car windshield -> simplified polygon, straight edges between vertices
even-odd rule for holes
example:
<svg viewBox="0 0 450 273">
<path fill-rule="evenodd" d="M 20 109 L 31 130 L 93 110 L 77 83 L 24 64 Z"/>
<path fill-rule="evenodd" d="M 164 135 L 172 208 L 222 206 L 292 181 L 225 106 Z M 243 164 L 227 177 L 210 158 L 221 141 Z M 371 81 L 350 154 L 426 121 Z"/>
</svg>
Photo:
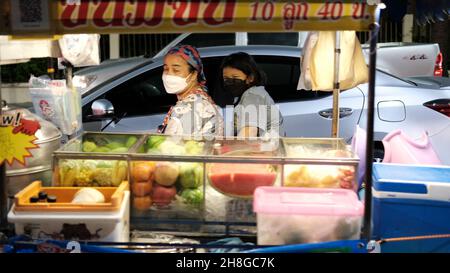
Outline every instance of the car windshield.
<svg viewBox="0 0 450 273">
<path fill-rule="evenodd" d="M 407 83 L 411 85 L 418 86 L 417 83 L 416 83 L 412 81 L 407 78 L 401 78 L 395 75 L 389 73 L 377 68 L 377 71 L 382 73 L 383 74 L 391 77 L 403 82 Z"/>
<path fill-rule="evenodd" d="M 407 79 L 417 84 L 418 85 L 427 86 L 431 86 L 439 88 L 447 87 L 450 86 L 450 78 L 444 77 L 439 77 L 421 76 L 417 76 L 413 77 L 408 77 Z"/>
<path fill-rule="evenodd" d="M 81 93 L 83 97 L 87 96 L 91 94 L 101 87 L 111 82 L 124 76 L 133 71 L 146 66 L 153 63 L 153 60 L 150 59 L 132 66 L 120 66 L 122 65 L 114 66 L 109 68 L 105 68 L 99 67 L 97 71 L 85 76 L 90 76 L 94 75 L 96 76 L 94 81 L 90 83 L 90 85 L 85 88 L 81 87 L 76 87 Z M 102 80 L 106 78 L 108 80 Z"/>
</svg>

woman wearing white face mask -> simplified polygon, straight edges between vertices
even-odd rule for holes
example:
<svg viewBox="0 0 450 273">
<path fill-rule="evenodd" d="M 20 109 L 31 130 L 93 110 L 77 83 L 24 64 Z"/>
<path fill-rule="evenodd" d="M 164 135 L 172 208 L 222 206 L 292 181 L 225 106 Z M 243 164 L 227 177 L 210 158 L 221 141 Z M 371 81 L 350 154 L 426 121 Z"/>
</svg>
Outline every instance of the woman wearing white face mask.
<svg viewBox="0 0 450 273">
<path fill-rule="evenodd" d="M 163 123 L 160 127 L 159 133 L 175 135 L 184 135 L 199 136 L 210 135 L 219 136 L 223 135 L 223 120 L 218 108 L 207 92 L 206 85 L 206 79 L 203 72 L 203 66 L 198 52 L 194 47 L 187 45 L 172 48 L 166 55 L 164 59 L 164 71 L 162 77 L 165 89 L 167 93 L 177 95 L 178 100 L 175 106 L 171 107 L 165 118 Z"/>
</svg>

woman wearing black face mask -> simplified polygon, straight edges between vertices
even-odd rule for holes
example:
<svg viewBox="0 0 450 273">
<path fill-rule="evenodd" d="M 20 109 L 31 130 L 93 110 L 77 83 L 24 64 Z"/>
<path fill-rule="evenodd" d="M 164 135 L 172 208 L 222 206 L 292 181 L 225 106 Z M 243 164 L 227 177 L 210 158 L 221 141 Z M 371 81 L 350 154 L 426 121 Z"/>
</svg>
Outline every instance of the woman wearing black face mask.
<svg viewBox="0 0 450 273">
<path fill-rule="evenodd" d="M 271 136 L 275 137 L 283 134 L 282 125 L 283 119 L 273 100 L 267 92 L 264 87 L 266 80 L 264 72 L 260 70 L 252 57 L 246 53 L 240 52 L 227 56 L 223 61 L 221 67 L 224 91 L 233 96 L 235 100 L 234 121 L 235 135 L 242 137 L 258 137 Z"/>
</svg>

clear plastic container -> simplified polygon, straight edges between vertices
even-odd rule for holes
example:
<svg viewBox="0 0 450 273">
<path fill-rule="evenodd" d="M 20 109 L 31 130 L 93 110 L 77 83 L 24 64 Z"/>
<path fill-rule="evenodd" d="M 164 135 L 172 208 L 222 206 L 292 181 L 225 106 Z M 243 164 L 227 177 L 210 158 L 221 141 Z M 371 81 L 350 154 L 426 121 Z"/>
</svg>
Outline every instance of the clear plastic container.
<svg viewBox="0 0 450 273">
<path fill-rule="evenodd" d="M 153 219 L 153 227 L 157 227 L 154 221 L 162 222 L 190 220 L 203 220 L 204 202 L 205 198 L 204 189 L 204 164 L 200 158 L 196 159 L 208 153 L 204 140 L 186 138 L 175 136 L 157 135 L 148 135 L 142 143 L 137 147 L 136 152 L 130 156 L 130 172 L 132 199 L 132 215 L 147 221 Z M 176 159 L 170 160 L 174 155 Z"/>
<path fill-rule="evenodd" d="M 288 163 L 284 164 L 283 175 L 284 173 L 283 186 L 292 187 L 332 188 L 339 188 L 357 190 L 357 175 L 359 158 L 347 147 L 345 142 L 341 139 L 321 139 L 317 138 L 307 139 L 294 139 L 284 138 L 283 144 L 286 154 L 287 161 L 297 161 L 292 164 Z"/>
<path fill-rule="evenodd" d="M 338 189 L 300 188 L 278 187 L 260 187 L 255 191 L 254 210 L 257 215 L 257 239 L 258 245 L 280 245 L 324 242 L 329 241 L 359 239 L 363 213 L 364 208 L 362 202 L 358 201 L 356 194 L 352 190 Z"/>
<path fill-rule="evenodd" d="M 211 163 L 207 164 L 207 173 L 209 184 L 217 191 L 230 197 L 243 198 L 253 198 L 253 193 L 257 187 L 274 185 L 279 179 L 278 175 L 280 168 L 278 164 L 264 163 L 244 163 L 240 162 L 236 163 Z M 271 158 L 275 158 L 279 157 L 279 151 L 277 146 L 270 142 L 266 142 L 259 140 L 224 140 L 213 143 L 213 154 L 225 158 L 241 158 L 244 160 Z"/>
<path fill-rule="evenodd" d="M 134 134 L 108 133 L 101 133 L 87 132 L 77 138 L 70 141 L 65 145 L 58 150 L 58 152 L 75 153 L 81 153 L 85 155 L 89 154 L 96 155 L 121 154 L 125 154 L 130 151 L 133 146 L 137 144 L 142 135 Z"/>
<path fill-rule="evenodd" d="M 256 215 L 253 211 L 252 207 L 253 195 L 256 188 L 262 186 L 281 186 L 281 166 L 279 159 L 281 159 L 279 140 L 267 141 L 260 139 L 243 139 L 235 138 L 233 139 L 216 139 L 213 144 L 212 150 L 212 154 L 225 162 L 215 162 L 206 164 L 206 174 L 208 182 L 206 186 L 206 201 L 205 220 L 209 222 L 218 222 L 231 224 L 230 232 L 245 233 L 255 234 L 257 229 L 253 226 L 256 222 Z M 239 227 L 240 223 L 250 224 L 251 225 Z M 208 231 L 214 232 L 217 230 L 211 227 Z"/>
<path fill-rule="evenodd" d="M 115 160 L 93 159 L 60 159 L 55 165 L 53 179 L 53 184 L 57 186 L 72 187 L 74 186 L 79 187 L 114 187 L 119 185 L 123 181 L 128 179 L 128 165 L 126 160 Z"/>
<path fill-rule="evenodd" d="M 108 187 L 113 186 L 117 186 L 123 181 L 128 179 L 128 153 L 139 141 L 142 136 L 133 134 L 97 133 L 91 133 L 87 132 L 77 138 L 71 140 L 61 148 L 54 152 L 53 165 L 53 184 L 57 186 L 63 186 L 68 187 L 77 186 L 81 187 L 104 186 Z"/>
</svg>

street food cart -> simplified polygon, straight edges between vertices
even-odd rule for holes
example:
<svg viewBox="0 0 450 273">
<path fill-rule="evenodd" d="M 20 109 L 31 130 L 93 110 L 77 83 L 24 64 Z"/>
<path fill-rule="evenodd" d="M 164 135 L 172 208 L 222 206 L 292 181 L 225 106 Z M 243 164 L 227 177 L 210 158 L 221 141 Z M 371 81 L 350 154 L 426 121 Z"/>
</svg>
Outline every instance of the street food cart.
<svg viewBox="0 0 450 273">
<path fill-rule="evenodd" d="M 338 137 L 339 105 L 339 73 L 336 69 L 334 90 L 332 139 L 279 139 L 276 143 L 257 140 L 249 144 L 242 140 L 217 139 L 203 142 L 199 145 L 182 139 L 180 151 L 196 151 L 191 153 L 178 153 L 156 152 L 149 147 L 159 136 L 144 134 L 140 135 L 110 136 L 116 141 L 109 141 L 107 135 L 84 134 L 68 143 L 64 148 L 54 154 L 54 184 L 66 183 L 69 176 L 75 183 L 63 186 L 78 186 L 81 180 L 77 176 L 86 162 L 94 164 L 93 171 L 102 168 L 102 174 L 112 183 L 119 183 L 122 178 L 141 185 L 132 189 L 132 213 L 145 225 L 163 220 L 162 230 L 174 227 L 167 220 L 171 218 L 175 225 L 181 223 L 177 219 L 192 220 L 190 229 L 207 218 L 208 186 L 232 199 L 236 197 L 246 199 L 255 186 L 287 185 L 305 185 L 298 170 L 307 165 L 343 166 L 356 172 L 358 160 Z M 264 32 L 279 32 L 308 30 L 335 31 L 344 30 L 371 31 L 370 48 L 369 92 L 367 104 L 367 143 L 365 177 L 365 199 L 362 241 L 357 240 L 358 244 L 369 241 L 371 232 L 371 204 L 374 107 L 376 51 L 379 12 L 378 1 L 321 1 L 315 0 L 298 2 L 286 1 L 133 1 L 102 1 L 81 0 L 77 1 L 37 1 L 41 15 L 37 16 L 20 6 L 14 1 L 4 1 L 0 9 L 0 35 L 22 35 L 38 37 L 72 33 L 128 33 L 229 32 L 241 31 Z M 149 174 L 144 172 L 150 169 L 154 170 L 154 180 L 166 185 L 159 197 L 154 196 L 151 203 L 148 197 L 149 187 L 157 188 L 156 184 L 143 183 Z M 229 188 L 222 182 L 238 179 L 248 179 L 252 176 L 260 175 L 255 181 L 264 183 L 251 185 L 249 189 Z M 106 138 L 104 145 L 122 141 L 125 147 L 107 148 L 114 151 L 110 153 L 90 147 L 86 149 L 83 145 L 90 140 L 98 146 Z M 153 203 L 163 206 L 167 205 L 166 195 L 175 195 L 175 200 L 184 200 L 174 209 L 157 208 L 158 213 L 152 212 Z M 198 179 L 203 186 L 203 198 L 192 192 Z M 336 37 L 335 66 L 339 68 L 339 36 Z M 177 172 L 185 173 L 181 179 L 173 177 L 174 165 L 169 163 L 176 163 Z M 321 147 L 324 153 L 320 155 L 308 154 L 305 150 L 315 150 Z M 240 224 L 247 224 L 253 215 L 241 215 L 243 220 Z M 186 209 L 184 201 L 198 206 L 196 210 Z M 209 222 L 228 222 L 227 216 Z M 83 181 L 85 186 L 92 182 L 97 186 L 101 179 L 93 181 Z M 251 175 L 238 171 L 246 166 Z M 306 155 L 295 154 L 296 149 L 302 149 Z M 135 143 L 128 143 L 130 137 L 134 137 Z M 167 186 L 176 188 L 167 192 Z M 97 164 L 94 160 L 101 160 L 103 164 Z M 121 176 L 122 170 L 126 173 Z"/>
</svg>

